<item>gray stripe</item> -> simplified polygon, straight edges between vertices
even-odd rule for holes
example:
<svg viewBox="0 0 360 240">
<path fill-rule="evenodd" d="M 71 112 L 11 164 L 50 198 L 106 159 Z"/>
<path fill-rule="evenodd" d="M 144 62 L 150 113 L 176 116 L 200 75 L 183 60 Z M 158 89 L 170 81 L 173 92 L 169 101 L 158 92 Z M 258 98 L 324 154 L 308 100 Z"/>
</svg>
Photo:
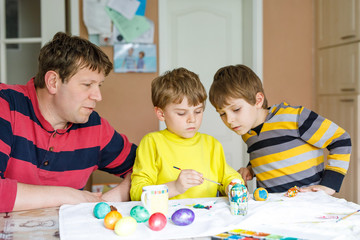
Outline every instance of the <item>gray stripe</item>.
<svg viewBox="0 0 360 240">
<path fill-rule="evenodd" d="M 323 171 L 323 164 L 319 164 L 321 165 L 316 166 L 301 172 L 283 176 L 276 178 L 270 179 L 262 182 L 258 181 L 259 185 L 261 185 L 267 187 L 273 187 L 291 182 L 298 181 L 308 178 L 318 173 Z M 317 184 L 320 182 L 315 182 L 317 183 L 311 183 L 313 184 Z"/>
<path fill-rule="evenodd" d="M 298 139 L 294 139 L 294 140 L 280 144 L 276 145 L 276 147 L 273 145 L 259 149 L 250 153 L 251 157 L 251 159 L 256 159 L 256 158 L 272 154 L 283 152 L 296 147 L 304 145 L 304 143 L 303 141 Z"/>
<path fill-rule="evenodd" d="M 324 134 L 319 140 L 319 141 L 314 144 L 314 145 L 318 147 L 322 147 L 328 139 L 330 139 L 335 133 L 338 128 L 338 127 L 335 123 L 331 123 L 328 129 Z"/>
<path fill-rule="evenodd" d="M 295 122 L 296 124 L 298 116 L 299 115 L 293 114 L 281 114 L 277 115 L 268 120 L 267 123 L 280 122 Z"/>
<path fill-rule="evenodd" d="M 262 133 L 258 136 L 258 135 L 251 136 L 246 142 L 247 145 L 250 146 L 255 143 L 259 141 L 266 140 L 270 138 L 278 137 L 283 136 L 281 137 L 286 136 L 299 137 L 298 132 L 297 130 L 281 129 L 277 129 L 268 131 L 264 132 L 260 132 Z"/>
<path fill-rule="evenodd" d="M 312 126 L 300 137 L 306 141 L 310 139 L 320 127 L 324 120 L 324 118 L 323 118 L 319 116 L 318 116 L 316 120 L 314 121 L 312 125 Z M 299 123 L 302 124 L 303 124 L 303 122 Z"/>
<path fill-rule="evenodd" d="M 333 167 L 337 167 L 345 169 L 348 169 L 349 167 L 349 162 L 347 161 L 331 160 L 331 159 L 328 161 L 328 165 Z"/>
</svg>

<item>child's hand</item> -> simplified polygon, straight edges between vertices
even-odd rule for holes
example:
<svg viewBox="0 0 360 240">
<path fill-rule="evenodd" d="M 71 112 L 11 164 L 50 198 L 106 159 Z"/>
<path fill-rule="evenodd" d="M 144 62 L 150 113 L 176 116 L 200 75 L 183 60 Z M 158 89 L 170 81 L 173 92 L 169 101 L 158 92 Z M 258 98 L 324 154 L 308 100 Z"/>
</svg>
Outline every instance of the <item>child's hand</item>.
<svg viewBox="0 0 360 240">
<path fill-rule="evenodd" d="M 177 191 L 181 194 L 185 192 L 186 192 L 186 190 L 192 187 L 202 184 L 204 180 L 202 174 L 194 170 L 190 169 L 184 169 L 183 171 L 182 169 L 175 183 L 175 184 Z"/>
<path fill-rule="evenodd" d="M 321 185 L 311 185 L 313 186 L 304 187 L 300 188 L 300 192 L 316 192 L 321 190 L 328 194 L 329 195 L 333 195 L 335 192 L 336 191 L 328 187 Z"/>
<path fill-rule="evenodd" d="M 243 168 L 243 167 L 238 170 L 238 171 L 241 175 L 246 184 L 247 181 L 252 180 L 254 175 L 252 170 L 250 166 L 246 168 Z"/>
</svg>

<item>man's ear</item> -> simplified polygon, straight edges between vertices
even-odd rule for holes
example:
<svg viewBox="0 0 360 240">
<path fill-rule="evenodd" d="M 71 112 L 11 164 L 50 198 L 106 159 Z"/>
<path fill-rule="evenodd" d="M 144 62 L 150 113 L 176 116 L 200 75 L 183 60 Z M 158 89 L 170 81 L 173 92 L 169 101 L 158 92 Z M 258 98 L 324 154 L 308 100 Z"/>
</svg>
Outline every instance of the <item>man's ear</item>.
<svg viewBox="0 0 360 240">
<path fill-rule="evenodd" d="M 58 74 L 54 71 L 50 70 L 51 71 L 46 72 L 45 77 L 45 83 L 46 87 L 48 90 L 50 94 L 55 94 L 57 90 L 58 82 L 59 81 L 61 81 Z"/>
<path fill-rule="evenodd" d="M 263 102 L 264 104 L 264 98 L 265 98 L 263 93 L 262 92 L 258 92 L 256 95 L 256 101 L 255 106 L 259 108 L 262 108 Z"/>
<path fill-rule="evenodd" d="M 157 117 L 160 121 L 165 121 L 165 118 L 164 113 L 162 109 L 158 107 L 154 107 L 154 110 Z"/>
</svg>

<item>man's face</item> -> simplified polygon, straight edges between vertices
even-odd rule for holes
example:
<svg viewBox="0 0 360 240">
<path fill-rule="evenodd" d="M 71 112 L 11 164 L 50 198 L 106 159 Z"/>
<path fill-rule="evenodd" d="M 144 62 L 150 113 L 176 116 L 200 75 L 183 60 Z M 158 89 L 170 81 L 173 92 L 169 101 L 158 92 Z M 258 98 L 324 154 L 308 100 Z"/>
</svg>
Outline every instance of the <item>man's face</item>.
<svg viewBox="0 0 360 240">
<path fill-rule="evenodd" d="M 183 138 L 190 138 L 194 136 L 198 130 L 200 128 L 203 116 L 204 107 L 203 102 L 195 106 L 188 106 L 188 100 L 185 96 L 183 100 L 180 104 L 173 103 L 169 104 L 163 109 L 157 109 L 157 111 L 161 111 L 163 118 L 159 118 L 160 120 L 165 121 L 168 130 L 173 133 Z"/>
<path fill-rule="evenodd" d="M 100 87 L 104 81 L 105 77 L 103 73 L 97 71 L 93 71 L 87 68 L 83 68 L 68 80 L 65 84 L 60 81 L 57 82 L 57 91 L 55 95 L 54 106 L 55 113 L 58 115 L 59 121 L 65 123 L 69 122 L 76 123 L 86 123 L 88 120 L 91 113 L 93 112 L 97 102 L 102 100 L 101 92 L 100 91 Z"/>
</svg>

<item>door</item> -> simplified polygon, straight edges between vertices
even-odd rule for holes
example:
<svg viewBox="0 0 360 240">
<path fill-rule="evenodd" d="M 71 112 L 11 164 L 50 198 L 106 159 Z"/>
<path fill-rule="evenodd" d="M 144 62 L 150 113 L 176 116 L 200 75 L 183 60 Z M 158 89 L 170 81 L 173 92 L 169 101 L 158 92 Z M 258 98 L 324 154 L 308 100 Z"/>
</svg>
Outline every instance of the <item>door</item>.
<svg viewBox="0 0 360 240">
<path fill-rule="evenodd" d="M 258 56 L 252 45 L 260 41 L 253 39 L 254 33 L 259 33 L 253 27 L 253 10 L 255 3 L 259 4 L 259 1 L 251 1 L 229 0 L 224 1 L 210 0 L 169 0 L 165 1 L 159 0 L 159 30 L 160 74 L 168 70 L 179 67 L 184 67 L 198 74 L 208 93 L 215 73 L 222 66 L 233 64 L 245 64 L 251 67 L 256 71 L 256 67 L 255 61 L 259 61 Z M 240 136 L 229 130 L 222 122 L 212 105 L 207 101 L 202 125 L 200 132 L 212 135 L 222 143 L 228 163 L 236 170 L 248 164 L 248 157 L 246 153 L 246 147 Z M 166 127 L 161 121 L 160 130 Z"/>
<path fill-rule="evenodd" d="M 37 60 L 40 48 L 47 42 L 52 39 L 53 35 L 59 31 L 65 31 L 65 0 L 0 0 L 0 74 L 0 82 L 12 84 L 24 84 L 37 73 Z"/>
</svg>

